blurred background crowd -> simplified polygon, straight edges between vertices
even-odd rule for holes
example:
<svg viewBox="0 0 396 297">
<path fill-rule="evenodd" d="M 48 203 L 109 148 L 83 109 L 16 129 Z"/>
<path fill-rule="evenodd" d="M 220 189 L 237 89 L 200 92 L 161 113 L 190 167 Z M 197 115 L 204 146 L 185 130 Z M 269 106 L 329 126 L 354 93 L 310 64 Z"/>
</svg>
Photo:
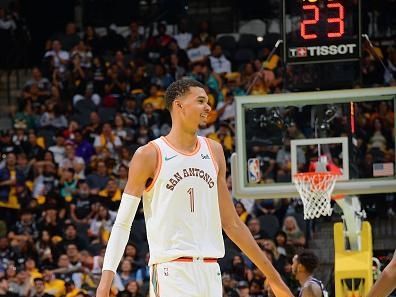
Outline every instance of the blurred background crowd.
<svg viewBox="0 0 396 297">
<path fill-rule="evenodd" d="M 134 18 L 123 28 L 113 23 L 102 30 L 90 25 L 77 26 L 75 22 L 66 22 L 63 31 L 54 33 L 41 44 L 40 58 L 28 57 L 30 63 L 29 78 L 24 83 L 9 114 L 12 118 L 12 127 L 1 131 L 0 148 L 0 296 L 59 296 L 73 297 L 94 296 L 100 275 L 105 248 L 127 178 L 129 162 L 137 148 L 160 136 L 167 134 L 170 129 L 170 117 L 164 105 L 164 91 L 173 81 L 185 77 L 191 77 L 205 84 L 212 109 L 207 126 L 201 128 L 198 134 L 214 139 L 222 144 L 229 164 L 229 157 L 235 149 L 235 95 L 262 95 L 288 91 L 287 85 L 296 90 L 298 78 L 310 83 L 316 78 L 301 77 L 299 68 L 288 68 L 283 65 L 280 54 L 269 55 L 273 45 L 270 41 L 262 43 L 253 34 L 241 34 L 238 40 L 222 36 L 208 20 L 200 21 L 198 25 L 192 27 L 188 18 L 180 18 L 174 26 L 158 21 L 155 27 Z M 289 286 L 296 292 L 299 284 L 293 276 L 291 261 L 293 255 L 308 246 L 313 226 L 302 219 L 302 205 L 294 199 L 268 200 L 235 200 L 235 209 Z M 113 296 L 147 296 L 149 278 L 148 251 L 143 214 L 141 207 L 132 228 L 131 236 L 116 276 L 112 292 Z M 270 296 L 264 282 L 265 278 L 251 262 L 226 238 L 227 255 L 220 262 L 223 273 L 224 296 Z M 353 83 L 355 87 L 395 85 L 396 49 L 386 44 L 372 49 L 365 45 L 361 68 L 361 81 Z M 22 46 L 30 39 L 29 27 L 16 5 L 0 8 L 0 39 L 2 44 L 18 44 Z M 367 119 L 373 134 L 364 141 L 370 142 L 374 133 L 387 150 L 393 137 L 381 133 L 383 125 L 394 128 L 394 115 L 387 106 L 374 106 L 381 117 Z M 284 158 L 276 151 L 268 164 L 272 166 L 274 176 L 281 172 Z M 11 47 L 0 46 L 0 66 L 5 67 Z M 298 138 L 300 134 L 290 128 L 288 138 Z M 385 71 L 380 62 L 385 63 L 392 72 Z M 391 34 L 391 27 L 383 32 Z M 233 186 L 229 177 L 229 190 Z"/>
</svg>

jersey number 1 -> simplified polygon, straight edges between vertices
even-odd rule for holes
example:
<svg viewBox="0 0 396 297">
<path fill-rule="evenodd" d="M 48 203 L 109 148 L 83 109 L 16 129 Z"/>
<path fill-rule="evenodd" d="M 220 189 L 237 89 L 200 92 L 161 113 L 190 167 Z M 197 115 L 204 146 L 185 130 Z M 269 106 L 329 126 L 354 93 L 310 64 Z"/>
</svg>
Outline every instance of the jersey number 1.
<svg viewBox="0 0 396 297">
<path fill-rule="evenodd" d="M 195 211 L 194 195 L 194 190 L 193 188 L 189 188 L 187 191 L 188 195 L 189 195 L 190 203 L 190 211 L 193 212 Z"/>
</svg>

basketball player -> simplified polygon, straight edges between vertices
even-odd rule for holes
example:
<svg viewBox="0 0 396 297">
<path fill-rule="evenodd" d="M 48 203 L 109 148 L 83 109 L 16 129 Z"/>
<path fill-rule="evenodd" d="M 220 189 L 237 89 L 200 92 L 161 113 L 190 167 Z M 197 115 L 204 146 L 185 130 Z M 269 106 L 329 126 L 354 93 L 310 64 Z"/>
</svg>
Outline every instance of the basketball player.
<svg viewBox="0 0 396 297">
<path fill-rule="evenodd" d="M 386 267 L 381 274 L 379 278 L 374 285 L 367 296 L 368 297 L 384 297 L 389 296 L 392 292 L 392 291 L 396 289 L 396 250 L 393 257 L 393 258 L 389 264 Z"/>
<path fill-rule="evenodd" d="M 266 276 L 276 296 L 281 297 L 292 296 L 290 291 L 283 282 L 280 276 L 260 249 L 246 226 L 239 218 L 236 212 L 226 184 L 226 163 L 221 145 L 208 139 L 197 136 L 198 127 L 206 122 L 210 109 L 208 98 L 203 85 L 196 81 L 184 78 L 170 85 L 165 94 L 166 106 L 170 110 L 172 121 L 172 129 L 168 135 L 157 139 L 138 149 L 131 161 L 128 179 L 106 251 L 100 283 L 97 290 L 97 297 L 107 297 L 116 271 L 128 239 L 132 222 L 142 195 L 150 254 L 149 266 L 151 279 L 150 297 L 222 297 L 222 278 L 217 259 L 224 256 L 224 246 L 221 228 L 261 270 Z"/>
<path fill-rule="evenodd" d="M 299 282 L 301 287 L 298 297 L 327 297 L 328 295 L 321 281 L 313 277 L 313 274 L 318 265 L 318 259 L 316 255 L 310 251 L 305 250 L 298 254 L 293 257 L 292 271 L 295 277 Z"/>
</svg>

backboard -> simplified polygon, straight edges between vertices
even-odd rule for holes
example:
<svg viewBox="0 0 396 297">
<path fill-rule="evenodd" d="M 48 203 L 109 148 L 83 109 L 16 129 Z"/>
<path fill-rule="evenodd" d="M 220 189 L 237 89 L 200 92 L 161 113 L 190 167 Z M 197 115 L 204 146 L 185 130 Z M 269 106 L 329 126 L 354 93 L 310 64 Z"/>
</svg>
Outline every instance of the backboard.
<svg viewBox="0 0 396 297">
<path fill-rule="evenodd" d="M 240 198 L 276 198 L 299 197 L 296 189 L 292 182 L 293 173 L 312 171 L 315 163 L 324 157 L 331 166 L 339 168 L 341 172 L 334 190 L 334 194 L 360 194 L 396 192 L 395 157 L 395 130 L 396 87 L 276 94 L 263 96 L 240 96 L 236 98 L 237 108 L 236 128 L 237 132 L 236 152 L 231 159 L 234 196 Z"/>
</svg>

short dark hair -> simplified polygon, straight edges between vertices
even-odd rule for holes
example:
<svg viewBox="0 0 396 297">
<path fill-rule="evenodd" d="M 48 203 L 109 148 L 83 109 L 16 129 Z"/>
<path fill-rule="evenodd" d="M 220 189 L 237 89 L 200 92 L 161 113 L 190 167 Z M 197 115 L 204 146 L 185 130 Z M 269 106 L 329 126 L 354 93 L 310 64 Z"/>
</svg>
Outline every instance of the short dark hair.
<svg viewBox="0 0 396 297">
<path fill-rule="evenodd" d="M 319 261 L 318 258 L 313 252 L 308 250 L 304 250 L 297 255 L 297 260 L 300 264 L 304 266 L 308 273 L 313 273 L 318 266 L 319 265 Z"/>
<path fill-rule="evenodd" d="M 191 87 L 194 87 L 205 88 L 203 84 L 193 79 L 185 78 L 187 79 L 181 79 L 174 82 L 168 87 L 165 93 L 165 97 L 166 107 L 170 112 L 172 109 L 172 105 L 173 101 L 189 92 Z"/>
<path fill-rule="evenodd" d="M 44 282 L 44 279 L 41 277 L 38 277 L 34 278 L 33 282 L 35 283 L 38 282 Z"/>
</svg>

